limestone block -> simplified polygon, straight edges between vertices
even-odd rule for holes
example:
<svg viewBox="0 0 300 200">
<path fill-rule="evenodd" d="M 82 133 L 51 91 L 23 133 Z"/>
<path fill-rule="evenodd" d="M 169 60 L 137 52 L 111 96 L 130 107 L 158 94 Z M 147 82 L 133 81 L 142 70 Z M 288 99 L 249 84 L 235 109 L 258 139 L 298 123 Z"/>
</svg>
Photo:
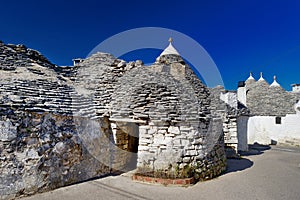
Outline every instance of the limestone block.
<svg viewBox="0 0 300 200">
<path fill-rule="evenodd" d="M 230 127 L 229 132 L 233 133 L 237 132 L 237 127 L 233 127 L 235 128 L 231 128 Z"/>
<path fill-rule="evenodd" d="M 167 149 L 167 146 L 163 144 L 162 143 L 159 147 L 160 150 L 164 150 Z"/>
<path fill-rule="evenodd" d="M 149 146 L 140 144 L 138 147 L 138 151 L 149 151 L 150 147 Z"/>
<path fill-rule="evenodd" d="M 166 134 L 167 132 L 167 131 L 163 129 L 164 130 L 159 129 L 161 130 L 158 130 L 158 134 Z"/>
<path fill-rule="evenodd" d="M 199 138 L 197 139 L 193 139 L 195 140 L 191 143 L 194 145 L 204 144 L 203 143 L 203 138 Z"/>
<path fill-rule="evenodd" d="M 156 134 L 155 136 L 154 134 L 153 144 L 162 144 L 164 141 L 164 135 L 162 134 Z"/>
<path fill-rule="evenodd" d="M 139 140 L 139 144 L 142 145 L 146 145 L 152 143 L 152 140 L 150 138 L 140 137 Z"/>
<path fill-rule="evenodd" d="M 186 154 L 184 155 L 191 156 L 197 156 L 198 154 L 196 150 L 186 150 Z"/>
<path fill-rule="evenodd" d="M 165 134 L 166 137 L 175 137 L 175 134 Z"/>
<path fill-rule="evenodd" d="M 172 142 L 173 142 L 173 146 L 175 147 L 179 146 L 183 146 L 181 144 L 181 139 L 175 138 L 174 138 Z"/>
<path fill-rule="evenodd" d="M 191 127 L 189 126 L 180 126 L 180 131 L 190 131 L 191 129 Z"/>
<path fill-rule="evenodd" d="M 188 139 L 181 139 L 181 145 L 186 147 L 187 146 L 191 143 L 190 142 Z"/>
<path fill-rule="evenodd" d="M 152 135 L 157 133 L 157 128 L 152 126 L 148 131 L 148 134 Z"/>
<path fill-rule="evenodd" d="M 62 142 L 58 142 L 55 146 L 53 151 L 59 154 L 63 154 L 67 149 L 66 150 L 66 145 Z"/>
<path fill-rule="evenodd" d="M 148 129 L 150 129 L 150 127 L 148 126 L 140 125 L 139 128 L 139 133 L 142 134 L 146 134 Z"/>
<path fill-rule="evenodd" d="M 179 128 L 174 126 L 170 126 L 168 129 L 168 132 L 173 134 L 178 135 L 180 134 L 180 132 Z"/>
<path fill-rule="evenodd" d="M 13 126 L 10 120 L 6 120 L 8 121 L 0 121 L 0 141 L 7 142 L 14 140 L 17 136 L 17 127 Z"/>
<path fill-rule="evenodd" d="M 171 137 L 165 137 L 164 140 L 162 140 L 160 144 L 163 145 L 172 146 L 173 142 L 173 138 Z"/>
<path fill-rule="evenodd" d="M 189 163 L 191 161 L 191 157 L 185 157 L 181 160 L 185 163 Z"/>
<path fill-rule="evenodd" d="M 202 159 L 206 156 L 202 153 L 199 153 L 196 157 L 195 155 L 195 159 L 198 160 L 204 160 Z"/>
<path fill-rule="evenodd" d="M 35 149 L 29 149 L 26 153 L 26 158 L 31 159 L 39 159 L 40 157 Z"/>
<path fill-rule="evenodd" d="M 120 61 L 122 62 L 118 63 L 117 67 L 119 68 L 124 67 L 126 66 L 126 62 L 124 61 Z"/>
<path fill-rule="evenodd" d="M 139 163 L 141 163 L 155 160 L 155 154 L 152 153 L 147 151 L 139 151 L 138 154 L 138 159 Z"/>
</svg>

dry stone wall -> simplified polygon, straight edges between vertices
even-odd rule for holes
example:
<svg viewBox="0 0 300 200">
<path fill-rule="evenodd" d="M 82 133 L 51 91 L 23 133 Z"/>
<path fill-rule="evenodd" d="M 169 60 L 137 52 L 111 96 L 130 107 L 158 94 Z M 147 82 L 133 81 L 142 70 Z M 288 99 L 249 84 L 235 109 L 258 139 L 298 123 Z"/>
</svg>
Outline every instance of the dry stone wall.
<svg viewBox="0 0 300 200">
<path fill-rule="evenodd" d="M 117 59 L 111 55 L 106 53 L 96 53 L 79 64 L 78 65 L 76 71 L 76 75 L 77 76 L 73 77 L 75 84 L 75 88 L 78 93 L 82 94 L 90 99 L 96 108 L 97 116 L 109 116 L 109 108 L 108 106 L 112 99 L 112 95 L 117 87 L 117 83 L 120 77 L 122 77 L 126 71 L 131 70 L 131 69 L 142 65 L 142 63 L 138 62 L 137 63 L 133 62 L 127 63 L 123 60 Z"/>
<path fill-rule="evenodd" d="M 5 45 L 0 43 L 1 52 L 0 61 L 1 70 L 0 91 L 0 155 L 1 159 L 0 192 L 1 198 L 8 199 L 21 195 L 27 195 L 56 188 L 111 173 L 113 159 L 112 154 L 113 138 L 108 118 L 97 118 L 94 100 L 75 89 L 73 81 L 78 68 L 64 68 L 64 71 L 52 64 L 36 51 L 30 50 L 21 45 Z M 73 73 L 66 73 L 67 69 Z"/>
<path fill-rule="evenodd" d="M 244 105 L 237 101 L 237 97 L 235 92 L 230 91 L 226 91 L 223 86 L 219 86 L 210 89 L 210 93 L 212 101 L 211 106 L 214 115 L 222 118 L 223 126 L 224 140 L 226 147 L 232 147 L 236 153 L 240 150 L 245 151 L 247 150 L 247 141 L 238 139 L 240 136 L 238 130 L 238 119 L 241 118 L 248 117 L 250 113 L 249 109 L 247 109 Z M 225 99 L 226 95 L 230 95 L 230 99 Z M 231 157 L 230 156 L 229 151 L 227 156 Z"/>
<path fill-rule="evenodd" d="M 222 128 L 221 126 L 216 126 L 216 124 L 222 125 L 221 121 L 216 120 L 214 126 L 212 121 L 211 127 L 215 128 L 208 130 L 206 134 L 199 132 L 199 129 L 193 128 L 193 124 L 185 123 L 175 124 L 172 126 L 166 123 L 159 126 L 154 126 L 150 125 L 140 126 L 140 130 L 138 160 L 138 173 L 154 177 L 173 178 L 186 178 L 193 177 L 197 180 L 206 180 L 214 177 L 223 172 L 226 167 L 226 157 L 224 151 L 224 141 L 223 136 L 220 132 Z"/>
<path fill-rule="evenodd" d="M 7 108 L 0 111 L 0 129 L 1 133 L 0 144 L 0 157 L 1 163 L 0 172 L 0 197 L 5 199 L 14 198 L 15 196 L 32 194 L 38 192 L 47 191 L 59 187 L 96 177 L 110 173 L 110 167 L 104 164 L 103 159 L 110 159 L 110 150 L 106 145 L 110 144 L 108 137 L 104 135 L 100 136 L 95 132 L 89 132 L 89 138 L 87 142 L 86 138 L 79 135 L 87 132 L 81 132 L 80 128 L 85 129 L 89 126 L 88 122 L 84 125 L 85 119 L 77 118 L 46 113 L 40 114 Z M 101 151 L 100 157 L 86 149 L 86 142 L 93 143 L 97 139 L 94 152 Z M 102 123 L 100 120 L 96 123 Z"/>
<path fill-rule="evenodd" d="M 34 63 L 38 64 L 42 66 L 51 68 L 55 68 L 55 65 L 48 61 L 48 59 L 46 58 L 37 51 L 32 49 L 27 48 L 25 45 L 19 45 L 7 44 L 7 45 L 0 41 L 0 69 L 9 71 L 12 70 L 16 70 L 18 66 L 19 67 L 24 67 Z M 39 74 L 40 72 L 39 71 L 35 71 L 33 72 Z"/>
<path fill-rule="evenodd" d="M 143 67 L 138 67 L 126 73 L 123 77 L 119 79 L 119 85 L 112 96 L 112 100 L 110 104 L 111 112 L 111 120 L 132 122 L 139 123 L 139 141 L 137 161 L 138 173 L 149 176 L 170 178 L 184 178 L 194 176 L 198 180 L 203 180 L 211 178 L 221 173 L 226 168 L 226 162 L 222 130 L 222 122 L 220 118 L 215 120 L 211 117 L 209 92 L 188 66 L 182 63 L 183 61 L 175 55 L 164 58 L 160 58 L 154 65 L 147 68 Z"/>
<path fill-rule="evenodd" d="M 21 195 L 27 195 L 55 188 L 119 171 L 127 170 L 138 167 L 141 173 L 171 177 L 176 178 L 193 176 L 199 180 L 205 180 L 217 176 L 226 169 L 226 158 L 224 152 L 224 140 L 222 132 L 222 121 L 212 110 L 210 93 L 179 55 L 167 55 L 160 57 L 154 65 L 147 67 L 140 61 L 127 63 L 106 53 L 98 53 L 86 59 L 75 67 L 67 67 L 61 68 L 52 64 L 40 54 L 21 45 L 6 45 L 0 42 L 0 68 L 1 72 L 0 89 L 0 158 L 1 169 L 0 182 L 0 192 L 1 198 L 9 199 Z"/>
</svg>

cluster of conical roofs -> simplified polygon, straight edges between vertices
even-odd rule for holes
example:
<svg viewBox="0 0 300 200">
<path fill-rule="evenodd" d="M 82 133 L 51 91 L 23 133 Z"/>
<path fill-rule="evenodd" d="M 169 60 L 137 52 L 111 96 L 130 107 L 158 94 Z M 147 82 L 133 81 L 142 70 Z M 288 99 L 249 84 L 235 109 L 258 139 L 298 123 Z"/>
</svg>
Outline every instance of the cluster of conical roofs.
<svg viewBox="0 0 300 200">
<path fill-rule="evenodd" d="M 255 78 L 253 76 L 252 72 L 250 72 L 250 76 L 249 77 L 246 81 L 247 86 L 248 85 L 256 82 Z M 271 85 L 269 86 L 272 87 L 281 87 L 281 85 L 277 82 L 277 78 L 275 75 L 273 78 L 273 81 Z M 259 77 L 258 82 L 264 82 L 268 84 L 266 80 L 263 78 L 263 74 L 264 73 L 260 72 L 260 79 Z"/>
</svg>

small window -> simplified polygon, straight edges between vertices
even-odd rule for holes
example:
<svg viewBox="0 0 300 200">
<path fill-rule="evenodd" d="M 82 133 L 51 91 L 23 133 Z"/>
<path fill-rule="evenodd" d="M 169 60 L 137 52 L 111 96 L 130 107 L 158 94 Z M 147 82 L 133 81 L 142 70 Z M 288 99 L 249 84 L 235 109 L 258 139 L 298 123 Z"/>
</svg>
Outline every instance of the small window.
<svg viewBox="0 0 300 200">
<path fill-rule="evenodd" d="M 281 124 L 281 117 L 276 117 L 275 120 L 276 125 L 277 124 Z"/>
</svg>

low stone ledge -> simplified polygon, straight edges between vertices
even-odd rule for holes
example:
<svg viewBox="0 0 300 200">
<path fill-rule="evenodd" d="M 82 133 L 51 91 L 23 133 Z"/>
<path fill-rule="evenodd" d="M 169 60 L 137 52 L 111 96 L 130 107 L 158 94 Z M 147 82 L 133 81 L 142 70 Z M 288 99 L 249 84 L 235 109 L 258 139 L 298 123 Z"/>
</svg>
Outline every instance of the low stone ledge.
<svg viewBox="0 0 300 200">
<path fill-rule="evenodd" d="M 123 122 L 136 123 L 145 124 L 148 122 L 144 120 L 137 120 L 129 118 L 109 118 L 110 121 L 117 122 Z"/>
<path fill-rule="evenodd" d="M 175 179 L 165 178 L 161 178 L 145 176 L 137 174 L 135 174 L 132 176 L 132 180 L 140 182 L 143 182 L 153 184 L 170 185 L 187 186 L 195 184 L 196 182 L 194 178 L 195 177 L 187 178 L 179 178 Z"/>
</svg>

